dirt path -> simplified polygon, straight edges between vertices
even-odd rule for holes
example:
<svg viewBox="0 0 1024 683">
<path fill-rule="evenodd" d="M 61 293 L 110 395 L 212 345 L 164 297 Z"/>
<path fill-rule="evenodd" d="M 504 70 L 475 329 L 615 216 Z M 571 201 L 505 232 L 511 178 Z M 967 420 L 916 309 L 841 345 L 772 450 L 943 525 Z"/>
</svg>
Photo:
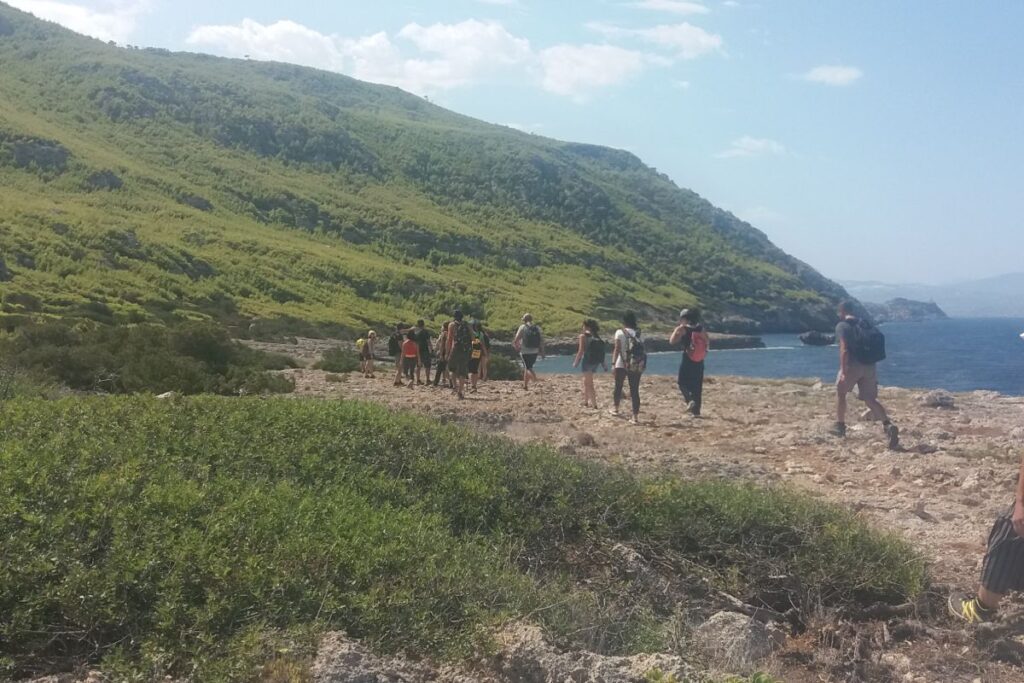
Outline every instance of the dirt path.
<svg viewBox="0 0 1024 683">
<path fill-rule="evenodd" d="M 369 380 L 356 373 L 332 382 L 320 371 L 299 369 L 287 371 L 297 382 L 296 396 L 364 399 L 449 420 L 456 420 L 521 441 L 550 443 L 567 453 L 643 470 L 671 472 L 686 477 L 726 477 L 792 485 L 855 510 L 883 528 L 901 533 L 932 560 L 935 581 L 970 588 L 979 574 L 985 540 L 994 516 L 1012 501 L 1017 468 L 1024 446 L 1024 399 L 985 392 L 952 395 L 954 408 L 929 407 L 922 401 L 927 392 L 885 388 L 880 396 L 901 428 L 905 451 L 887 451 L 880 424 L 858 421 L 859 403 L 852 401 L 849 434 L 843 442 L 827 435 L 834 403 L 834 389 L 817 381 L 782 381 L 727 377 L 711 377 L 705 391 L 704 417 L 697 419 L 686 416 L 673 377 L 646 376 L 642 381 L 642 421 L 638 427 L 609 414 L 611 376 L 598 376 L 598 393 L 605 405 L 598 411 L 581 406 L 578 376 L 551 375 L 527 393 L 519 383 L 488 382 L 462 402 L 445 389 L 393 387 L 391 371 Z M 959 655 L 948 651 L 928 665 L 930 673 L 917 676 L 915 657 L 930 661 L 940 654 L 917 650 L 899 665 L 908 670 L 903 680 L 1024 681 L 1022 671 L 969 656 L 961 638 L 953 636 L 942 648 L 961 647 Z M 950 676 L 936 679 L 935 665 Z"/>
</svg>

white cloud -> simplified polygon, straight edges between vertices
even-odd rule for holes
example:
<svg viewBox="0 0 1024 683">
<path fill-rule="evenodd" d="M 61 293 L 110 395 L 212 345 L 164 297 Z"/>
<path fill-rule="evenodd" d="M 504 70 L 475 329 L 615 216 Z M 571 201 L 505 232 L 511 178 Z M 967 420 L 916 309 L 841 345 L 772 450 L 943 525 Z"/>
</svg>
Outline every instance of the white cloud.
<svg viewBox="0 0 1024 683">
<path fill-rule="evenodd" d="M 337 40 L 290 20 L 283 20 L 265 25 L 250 19 L 243 19 L 239 25 L 215 25 L 201 26 L 193 30 L 185 42 L 192 45 L 212 48 L 222 54 L 237 57 L 247 56 L 254 59 L 279 61 L 342 72 L 346 63 L 345 56 Z M 387 41 L 383 33 L 369 39 L 380 37 Z"/>
<path fill-rule="evenodd" d="M 741 6 L 741 3 L 736 0 L 724 0 L 722 4 L 726 7 L 733 8 L 737 8 Z"/>
<path fill-rule="evenodd" d="M 737 158 L 770 155 L 781 155 L 785 153 L 785 147 L 780 143 L 774 140 L 762 138 L 755 138 L 748 136 L 744 136 L 732 141 L 729 147 L 716 155 L 719 158 Z"/>
<path fill-rule="evenodd" d="M 630 6 L 637 8 L 683 15 L 707 14 L 711 11 L 704 5 L 700 3 L 681 0 L 641 0 L 630 3 Z"/>
<path fill-rule="evenodd" d="M 844 86 L 849 85 L 860 79 L 863 75 L 862 70 L 856 67 L 839 65 L 822 65 L 813 68 L 801 76 L 802 80 L 833 86 Z"/>
<path fill-rule="evenodd" d="M 137 26 L 139 17 L 149 9 L 149 0 L 103 0 L 88 2 L 82 4 L 49 0 L 6 0 L 10 5 L 34 15 L 39 18 L 52 21 L 79 33 L 107 41 L 111 40 L 123 43 L 129 39 Z"/>
<path fill-rule="evenodd" d="M 691 82 L 687 80 L 674 80 L 671 84 L 673 88 L 684 90 L 690 89 Z"/>
<path fill-rule="evenodd" d="M 578 101 L 584 101 L 591 90 L 618 84 L 641 72 L 649 59 L 644 53 L 610 45 L 572 45 L 564 44 L 545 49 L 538 54 L 542 72 L 542 87 L 550 92 L 571 97 Z"/>
<path fill-rule="evenodd" d="M 722 37 L 686 22 L 675 24 L 661 25 L 644 29 L 630 29 L 598 22 L 586 23 L 587 28 L 609 37 L 630 38 L 637 38 L 645 42 L 670 50 L 678 57 L 684 59 L 694 59 L 709 53 L 721 50 L 723 43 Z"/>
<path fill-rule="evenodd" d="M 407 25 L 396 34 L 395 38 L 414 47 L 417 55 L 410 57 L 385 31 L 353 39 L 327 35 L 292 21 L 284 20 L 266 25 L 246 18 L 238 25 L 197 27 L 186 42 L 230 56 L 282 61 L 347 73 L 357 78 L 394 85 L 420 94 L 468 85 L 489 73 L 501 68 L 530 62 L 532 52 L 528 41 L 514 36 L 497 23 L 468 20 L 457 24 Z"/>
</svg>

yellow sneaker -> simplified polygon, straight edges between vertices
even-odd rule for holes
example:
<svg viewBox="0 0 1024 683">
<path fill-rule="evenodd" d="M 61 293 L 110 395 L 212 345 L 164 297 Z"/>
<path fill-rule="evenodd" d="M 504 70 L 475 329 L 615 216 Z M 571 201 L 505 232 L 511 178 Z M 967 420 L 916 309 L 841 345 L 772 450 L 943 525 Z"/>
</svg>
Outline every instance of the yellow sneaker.
<svg viewBox="0 0 1024 683">
<path fill-rule="evenodd" d="M 953 593 L 948 600 L 948 608 L 951 615 L 969 624 L 977 624 L 991 621 L 995 611 L 983 608 L 976 597 L 968 597 L 967 595 Z"/>
</svg>

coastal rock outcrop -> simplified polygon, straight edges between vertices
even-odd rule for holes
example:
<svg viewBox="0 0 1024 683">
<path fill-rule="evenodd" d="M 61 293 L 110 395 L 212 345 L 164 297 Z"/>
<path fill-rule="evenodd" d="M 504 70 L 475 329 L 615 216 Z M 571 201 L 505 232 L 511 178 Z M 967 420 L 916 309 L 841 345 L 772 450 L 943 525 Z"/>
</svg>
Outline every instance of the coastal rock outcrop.
<svg viewBox="0 0 1024 683">
<path fill-rule="evenodd" d="M 945 312 L 934 302 L 925 302 L 902 298 L 894 298 L 882 304 L 864 302 L 863 305 L 869 315 L 876 323 L 897 322 L 918 322 L 930 320 L 940 320 L 949 318 Z"/>
<path fill-rule="evenodd" d="M 835 335 L 816 331 L 809 331 L 799 335 L 799 339 L 803 344 L 811 346 L 829 346 L 835 343 Z"/>
</svg>

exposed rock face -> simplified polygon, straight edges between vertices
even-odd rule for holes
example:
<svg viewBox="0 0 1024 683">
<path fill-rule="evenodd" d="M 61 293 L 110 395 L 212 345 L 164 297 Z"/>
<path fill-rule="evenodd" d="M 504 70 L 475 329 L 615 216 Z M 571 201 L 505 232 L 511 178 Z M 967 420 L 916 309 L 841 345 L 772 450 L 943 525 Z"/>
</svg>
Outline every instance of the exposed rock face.
<svg viewBox="0 0 1024 683">
<path fill-rule="evenodd" d="M 953 409 L 955 406 L 955 399 L 950 393 L 942 390 L 934 390 L 923 395 L 920 399 L 921 404 L 926 407 L 934 408 Z"/>
<path fill-rule="evenodd" d="M 312 671 L 314 683 L 426 683 L 430 681 L 449 683 L 560 683 L 567 680 L 576 683 L 643 683 L 650 672 L 656 671 L 681 681 L 703 681 L 693 667 L 677 656 L 660 654 L 644 654 L 627 657 L 606 656 L 584 651 L 562 652 L 545 641 L 540 627 L 524 624 L 510 626 L 498 635 L 500 651 L 491 661 L 481 663 L 479 668 L 470 671 L 449 667 L 438 667 L 426 662 L 417 662 L 401 656 L 377 656 L 361 644 L 339 632 L 329 633 L 322 640 Z"/>
<path fill-rule="evenodd" d="M 829 346 L 836 343 L 835 335 L 824 333 L 817 331 L 810 331 L 799 335 L 799 339 L 803 344 L 811 346 Z"/>
<path fill-rule="evenodd" d="M 946 314 L 935 302 L 924 302 L 901 298 L 895 298 L 883 304 L 867 303 L 863 304 L 869 315 L 876 323 L 895 322 L 918 322 L 928 320 L 938 320 L 948 318 Z"/>
<path fill-rule="evenodd" d="M 718 612 L 696 629 L 694 642 L 696 646 L 711 662 L 725 670 L 741 673 L 748 673 L 757 668 L 758 664 L 784 645 L 786 638 L 785 633 L 773 625 L 762 623 L 744 615 L 734 612 Z"/>
</svg>

